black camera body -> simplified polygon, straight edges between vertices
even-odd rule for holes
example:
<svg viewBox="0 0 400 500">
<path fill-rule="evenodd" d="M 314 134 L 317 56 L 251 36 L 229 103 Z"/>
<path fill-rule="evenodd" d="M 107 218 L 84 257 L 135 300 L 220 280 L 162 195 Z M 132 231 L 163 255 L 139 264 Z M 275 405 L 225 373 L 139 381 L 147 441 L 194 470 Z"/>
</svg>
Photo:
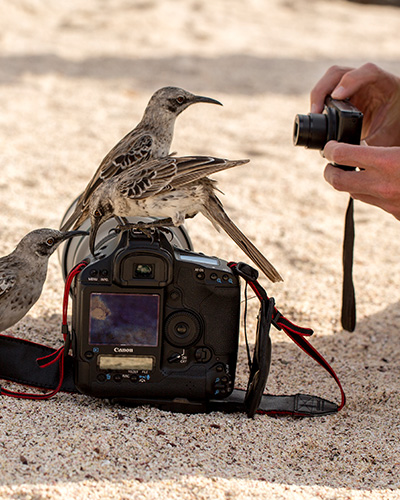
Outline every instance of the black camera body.
<svg viewBox="0 0 400 500">
<path fill-rule="evenodd" d="M 142 233 L 124 231 L 102 244 L 96 259 L 87 257 L 89 263 L 76 278 L 73 288 L 72 341 L 76 387 L 84 394 L 116 400 L 159 401 L 182 399 L 190 401 L 207 401 L 211 399 L 226 398 L 233 390 L 237 359 L 240 310 L 240 282 L 225 261 L 171 245 L 166 234 L 156 229 L 150 238 Z"/>
<path fill-rule="evenodd" d="M 303 146 L 310 149 L 317 149 L 322 150 L 328 141 L 333 140 L 350 144 L 360 144 L 363 115 L 357 108 L 348 101 L 336 100 L 327 96 L 323 113 L 310 113 L 306 115 L 297 114 L 295 118 L 293 133 L 293 142 L 295 146 Z"/>
</svg>

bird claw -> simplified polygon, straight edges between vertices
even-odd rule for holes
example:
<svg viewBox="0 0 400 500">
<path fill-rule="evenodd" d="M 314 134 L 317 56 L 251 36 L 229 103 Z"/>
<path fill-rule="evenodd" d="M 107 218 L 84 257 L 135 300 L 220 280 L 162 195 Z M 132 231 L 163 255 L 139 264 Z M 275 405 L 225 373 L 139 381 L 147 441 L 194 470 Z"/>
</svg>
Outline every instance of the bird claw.
<svg viewBox="0 0 400 500">
<path fill-rule="evenodd" d="M 135 223 L 126 222 L 119 224 L 115 227 L 115 232 L 128 231 L 137 231 L 141 232 L 150 239 L 152 239 L 154 235 L 155 229 L 164 230 L 169 233 L 172 231 L 166 226 L 174 226 L 174 225 L 171 219 L 159 219 L 152 222 L 147 222 L 139 221 Z"/>
</svg>

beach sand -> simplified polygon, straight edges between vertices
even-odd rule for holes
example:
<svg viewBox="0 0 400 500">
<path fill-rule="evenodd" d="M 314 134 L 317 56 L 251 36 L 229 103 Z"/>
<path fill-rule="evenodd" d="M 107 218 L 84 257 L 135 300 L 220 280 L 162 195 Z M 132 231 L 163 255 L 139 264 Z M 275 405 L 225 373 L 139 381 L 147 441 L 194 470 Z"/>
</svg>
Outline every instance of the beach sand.
<svg viewBox="0 0 400 500">
<path fill-rule="evenodd" d="M 308 499 L 400 499 L 400 383 L 399 302 L 400 248 L 399 221 L 376 208 L 356 203 L 355 277 L 358 323 L 353 334 L 343 330 L 340 324 L 341 282 L 341 251 L 346 194 L 335 192 L 323 179 L 324 160 L 318 152 L 292 147 L 293 116 L 309 112 L 309 91 L 331 64 L 357 66 L 370 60 L 400 75 L 400 9 L 330 0 L 217 0 L 206 2 L 199 0 L 99 0 L 47 2 L 43 0 L 16 0 L 0 3 L 0 256 L 10 252 L 25 233 L 39 227 L 58 227 L 67 207 L 85 187 L 101 160 L 116 142 L 137 124 L 153 91 L 169 84 L 220 100 L 225 106 L 193 105 L 178 118 L 172 149 L 181 155 L 200 154 L 251 160 L 249 164 L 215 175 L 227 213 L 281 272 L 285 282 L 273 285 L 264 278 L 260 280 L 283 313 L 293 321 L 316 331 L 310 342 L 331 362 L 345 388 L 348 403 L 339 414 L 313 419 L 261 416 L 249 420 L 244 413 L 176 414 L 147 407 L 127 408 L 83 395 L 61 394 L 46 402 L 0 398 L 0 499 L 213 499 Z M 339 402 L 339 392 L 332 379 L 281 332 L 274 330 L 271 372 L 265 390 L 272 394 L 310 393 Z M 5 333 L 55 347 L 60 345 L 63 281 L 57 255 L 52 256 L 42 296 L 26 317 Z M 227 236 L 199 215 L 187 225 L 195 250 L 227 260 L 248 260 Z M 242 330 L 236 384 L 245 389 L 248 375 Z M 250 342 L 254 342 L 257 302 L 250 300 L 248 326 Z"/>
</svg>

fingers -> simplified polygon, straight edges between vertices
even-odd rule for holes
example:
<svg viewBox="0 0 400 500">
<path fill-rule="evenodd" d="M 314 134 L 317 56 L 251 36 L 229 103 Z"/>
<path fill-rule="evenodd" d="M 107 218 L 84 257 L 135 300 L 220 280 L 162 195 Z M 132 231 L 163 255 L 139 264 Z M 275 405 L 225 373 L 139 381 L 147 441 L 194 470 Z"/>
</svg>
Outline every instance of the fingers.
<svg viewBox="0 0 400 500">
<path fill-rule="evenodd" d="M 361 145 L 353 145 L 345 143 L 341 143 L 334 141 L 329 141 L 326 145 L 323 151 L 323 156 L 329 161 L 337 164 L 348 165 L 353 167 L 357 167 L 363 170 L 375 170 L 379 171 L 381 176 L 390 176 L 394 179 L 400 175 L 400 148 L 396 147 L 388 148 L 384 147 Z"/>
<path fill-rule="evenodd" d="M 332 92 L 332 97 L 336 99 L 343 99 L 351 97 L 363 87 L 375 82 L 379 79 L 382 72 L 382 70 L 374 64 L 368 62 L 359 68 L 346 72 L 338 83 L 336 87 Z"/>
<path fill-rule="evenodd" d="M 324 170 L 324 177 L 327 182 L 332 185 L 332 187 L 338 191 L 344 192 L 348 192 L 353 194 L 362 192 L 366 190 L 365 184 L 368 184 L 368 178 L 365 183 L 365 176 L 363 175 L 364 171 L 345 171 L 329 163 Z"/>
<path fill-rule="evenodd" d="M 326 96 L 330 94 L 335 99 L 341 100 L 352 97 L 355 94 L 363 87 L 375 82 L 381 77 L 382 71 L 379 67 L 372 63 L 367 63 L 356 69 L 347 67 L 333 66 L 327 70 L 325 74 L 312 90 L 310 95 L 311 105 L 311 112 L 318 113 L 323 110 L 324 101 Z"/>
<path fill-rule="evenodd" d="M 324 150 L 325 158 L 334 163 L 358 167 L 360 171 L 345 171 L 331 164 L 327 165 L 324 172 L 325 179 L 338 191 L 346 191 L 355 195 L 371 195 L 383 198 L 389 193 L 381 187 L 390 181 L 390 173 L 385 169 L 382 151 L 384 148 L 350 145 L 331 141 L 326 146 Z"/>
<path fill-rule="evenodd" d="M 352 70 L 352 68 L 346 67 L 337 66 L 333 66 L 328 69 L 324 75 L 313 88 L 310 94 L 311 108 L 311 113 L 321 113 L 323 109 L 326 96 L 332 93 L 332 92 L 337 86 L 344 74 Z"/>
<path fill-rule="evenodd" d="M 390 148 L 348 145 L 332 141 L 325 146 L 324 154 L 327 159 L 336 163 L 358 167 L 362 170 L 354 171 L 344 171 L 330 164 L 326 166 L 324 173 L 325 178 L 336 190 L 350 193 L 352 197 L 369 204 L 377 206 L 400 219 L 400 148 L 396 147 Z"/>
</svg>

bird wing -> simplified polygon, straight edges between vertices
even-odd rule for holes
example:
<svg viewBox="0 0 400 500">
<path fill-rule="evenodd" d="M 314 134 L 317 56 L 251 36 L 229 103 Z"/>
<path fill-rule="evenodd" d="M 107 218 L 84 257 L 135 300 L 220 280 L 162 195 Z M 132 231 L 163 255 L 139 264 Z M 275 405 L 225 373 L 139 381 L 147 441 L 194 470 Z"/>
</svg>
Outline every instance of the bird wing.
<svg viewBox="0 0 400 500">
<path fill-rule="evenodd" d="M 164 158 L 151 160 L 147 162 L 140 169 L 136 164 L 134 167 L 127 169 L 119 175 L 118 183 L 118 187 L 121 194 L 126 197 L 139 199 L 146 198 L 162 191 L 169 191 L 180 187 L 186 184 L 196 181 L 209 175 L 242 164 L 246 163 L 250 160 L 235 160 L 233 161 L 220 158 L 201 156 L 173 157 L 169 156 Z"/>
<path fill-rule="evenodd" d="M 177 171 L 177 159 L 169 157 L 151 160 L 145 163 L 145 165 L 141 168 L 136 165 L 124 171 L 116 178 L 111 179 L 107 182 L 112 182 L 116 179 L 119 192 L 125 197 L 139 199 L 146 198 L 168 188 L 169 184 L 176 175 Z"/>
<path fill-rule="evenodd" d="M 133 142 L 129 134 L 122 139 L 106 156 L 101 163 L 95 174 L 82 195 L 82 204 L 85 205 L 92 194 L 103 181 L 115 176 L 124 171 L 149 160 L 153 143 L 153 139 L 151 135 L 146 133 L 135 137 Z M 128 149 L 129 140 L 131 143 Z"/>
<path fill-rule="evenodd" d="M 138 134 L 135 129 L 129 133 L 116 145 L 109 152 L 102 161 L 94 175 L 77 201 L 74 211 L 60 229 L 64 231 L 68 229 L 73 225 L 74 228 L 79 227 L 88 209 L 88 204 L 91 196 L 96 189 L 106 180 L 126 170 L 150 159 L 153 143 L 153 139 L 151 135 L 147 133 Z"/>
<path fill-rule="evenodd" d="M 110 152 L 110 157 L 107 155 L 100 166 L 99 177 L 103 180 L 118 174 L 121 171 L 131 167 L 136 164 L 141 163 L 149 159 L 151 154 L 151 150 L 153 143 L 153 139 L 151 135 L 147 134 L 143 134 L 138 137 L 131 145 L 127 151 L 124 147 L 122 153 L 118 154 L 120 148 Z"/>
<path fill-rule="evenodd" d="M 198 180 L 218 172 L 244 164 L 248 163 L 250 160 L 246 159 L 240 160 L 230 160 L 207 156 L 189 156 L 176 158 L 177 166 L 177 175 L 171 180 L 170 187 L 172 189 L 176 189 L 184 185 Z"/>
<path fill-rule="evenodd" d="M 14 286 L 17 280 L 15 272 L 10 269 L 4 269 L 0 271 L 0 298 L 4 297 Z"/>
</svg>

